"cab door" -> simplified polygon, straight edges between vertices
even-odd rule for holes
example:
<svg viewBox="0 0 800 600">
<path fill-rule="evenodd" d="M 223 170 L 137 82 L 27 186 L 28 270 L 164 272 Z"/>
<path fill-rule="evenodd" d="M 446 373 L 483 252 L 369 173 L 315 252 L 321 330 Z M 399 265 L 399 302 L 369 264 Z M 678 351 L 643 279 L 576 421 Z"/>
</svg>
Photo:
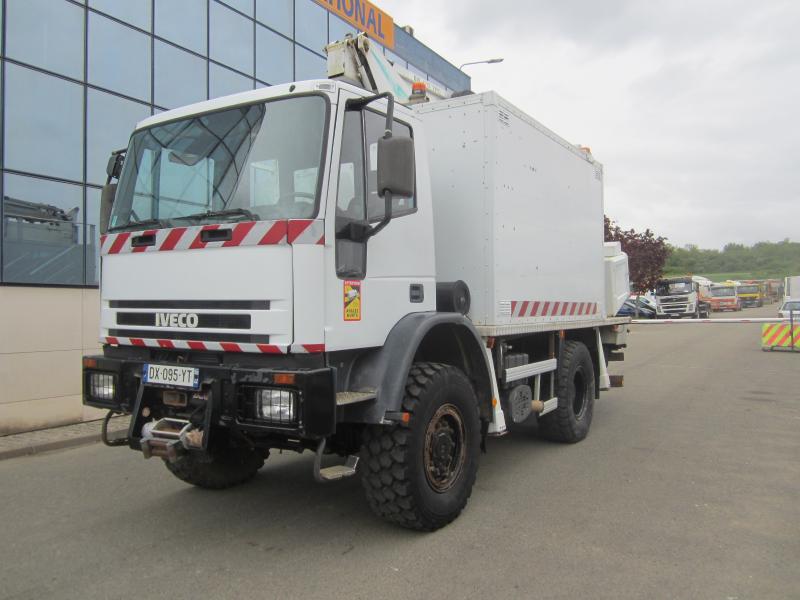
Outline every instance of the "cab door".
<svg viewBox="0 0 800 600">
<path fill-rule="evenodd" d="M 435 310 L 435 271 L 432 214 L 422 127 L 410 110 L 396 105 L 392 135 L 414 137 L 417 174 L 416 193 L 411 197 L 392 199 L 392 221 L 384 229 L 366 241 L 358 241 L 352 231 L 375 226 L 384 216 L 385 200 L 377 194 L 377 141 L 384 134 L 386 101 L 377 101 L 359 110 L 347 110 L 346 101 L 359 96 L 349 90 L 340 90 L 332 167 L 326 214 L 326 237 L 331 240 L 326 262 L 326 351 L 381 346 L 391 329 L 403 316 L 415 312 Z"/>
</svg>

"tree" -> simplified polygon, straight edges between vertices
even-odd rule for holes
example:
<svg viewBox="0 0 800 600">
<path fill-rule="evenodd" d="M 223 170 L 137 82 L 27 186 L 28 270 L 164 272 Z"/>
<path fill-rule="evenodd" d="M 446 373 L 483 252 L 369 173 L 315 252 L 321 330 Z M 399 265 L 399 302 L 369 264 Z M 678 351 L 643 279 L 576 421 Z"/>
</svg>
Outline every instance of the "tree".
<svg viewBox="0 0 800 600">
<path fill-rule="evenodd" d="M 634 229 L 624 230 L 615 222 L 605 216 L 605 241 L 619 241 L 623 250 L 628 255 L 629 263 L 629 274 L 632 290 L 638 293 L 643 293 L 654 288 L 658 280 L 662 277 L 663 269 L 672 249 L 667 243 L 667 239 L 661 236 L 657 236 L 648 228 L 642 233 L 637 233 Z"/>
</svg>

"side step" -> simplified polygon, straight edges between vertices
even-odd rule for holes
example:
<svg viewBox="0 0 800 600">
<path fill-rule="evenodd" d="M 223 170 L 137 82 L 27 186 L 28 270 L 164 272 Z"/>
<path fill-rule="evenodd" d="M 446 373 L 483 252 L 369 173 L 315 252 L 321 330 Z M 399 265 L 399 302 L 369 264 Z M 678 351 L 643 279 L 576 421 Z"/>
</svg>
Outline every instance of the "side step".
<svg viewBox="0 0 800 600">
<path fill-rule="evenodd" d="M 315 454 L 314 465 L 314 477 L 316 481 L 322 483 L 339 480 L 356 475 L 359 457 L 355 455 L 349 455 L 343 465 L 334 465 L 329 467 L 321 468 L 321 461 L 324 451 L 326 443 L 325 438 L 321 439 Z"/>
</svg>

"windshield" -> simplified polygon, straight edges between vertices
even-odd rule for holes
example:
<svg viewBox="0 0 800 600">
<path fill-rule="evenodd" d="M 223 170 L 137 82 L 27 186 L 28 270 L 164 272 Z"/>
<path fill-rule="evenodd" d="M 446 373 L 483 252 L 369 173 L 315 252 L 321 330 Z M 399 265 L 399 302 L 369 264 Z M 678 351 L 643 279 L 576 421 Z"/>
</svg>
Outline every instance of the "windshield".
<svg viewBox="0 0 800 600">
<path fill-rule="evenodd" d="M 111 229 L 130 228 L 141 222 L 153 228 L 192 224 L 198 222 L 219 222 L 229 218 L 263 220 L 315 217 L 318 204 L 318 187 L 326 125 L 326 102 L 321 96 L 306 96 L 247 105 L 157 125 L 137 132 L 132 136 L 120 180 L 110 221 Z"/>
<path fill-rule="evenodd" d="M 735 296 L 735 289 L 731 287 L 723 287 L 719 288 L 711 288 L 711 295 L 714 297 L 731 297 Z"/>
<path fill-rule="evenodd" d="M 656 289 L 657 295 L 686 294 L 690 293 L 693 291 L 691 282 L 659 282 Z"/>
<path fill-rule="evenodd" d="M 741 295 L 742 293 L 747 294 L 758 293 L 758 286 L 753 285 L 750 285 L 746 286 L 741 286 L 737 289 Z"/>
<path fill-rule="evenodd" d="M 781 309 L 781 311 L 785 311 L 800 312 L 800 301 L 793 301 L 791 302 L 786 302 Z"/>
</svg>

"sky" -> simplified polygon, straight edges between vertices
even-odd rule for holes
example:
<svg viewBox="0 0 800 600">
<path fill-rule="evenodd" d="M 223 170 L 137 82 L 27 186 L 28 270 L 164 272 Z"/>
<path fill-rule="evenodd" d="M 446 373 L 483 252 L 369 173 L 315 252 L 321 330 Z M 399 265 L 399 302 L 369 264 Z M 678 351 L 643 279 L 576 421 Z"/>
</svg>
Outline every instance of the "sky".
<svg viewBox="0 0 800 600">
<path fill-rule="evenodd" d="M 721 248 L 730 241 L 749 245 L 761 241 L 800 240 L 800 2 L 793 0 L 708 0 L 657 2 L 641 0 L 558 0 L 460 0 L 375 0 L 400 25 L 412 25 L 417 38 L 457 66 L 468 61 L 504 57 L 502 64 L 465 66 L 475 92 L 493 90 L 571 142 L 591 147 L 594 157 L 605 165 L 605 213 L 625 228 L 650 229 L 676 246 L 694 244 L 704 248 Z"/>
</svg>

